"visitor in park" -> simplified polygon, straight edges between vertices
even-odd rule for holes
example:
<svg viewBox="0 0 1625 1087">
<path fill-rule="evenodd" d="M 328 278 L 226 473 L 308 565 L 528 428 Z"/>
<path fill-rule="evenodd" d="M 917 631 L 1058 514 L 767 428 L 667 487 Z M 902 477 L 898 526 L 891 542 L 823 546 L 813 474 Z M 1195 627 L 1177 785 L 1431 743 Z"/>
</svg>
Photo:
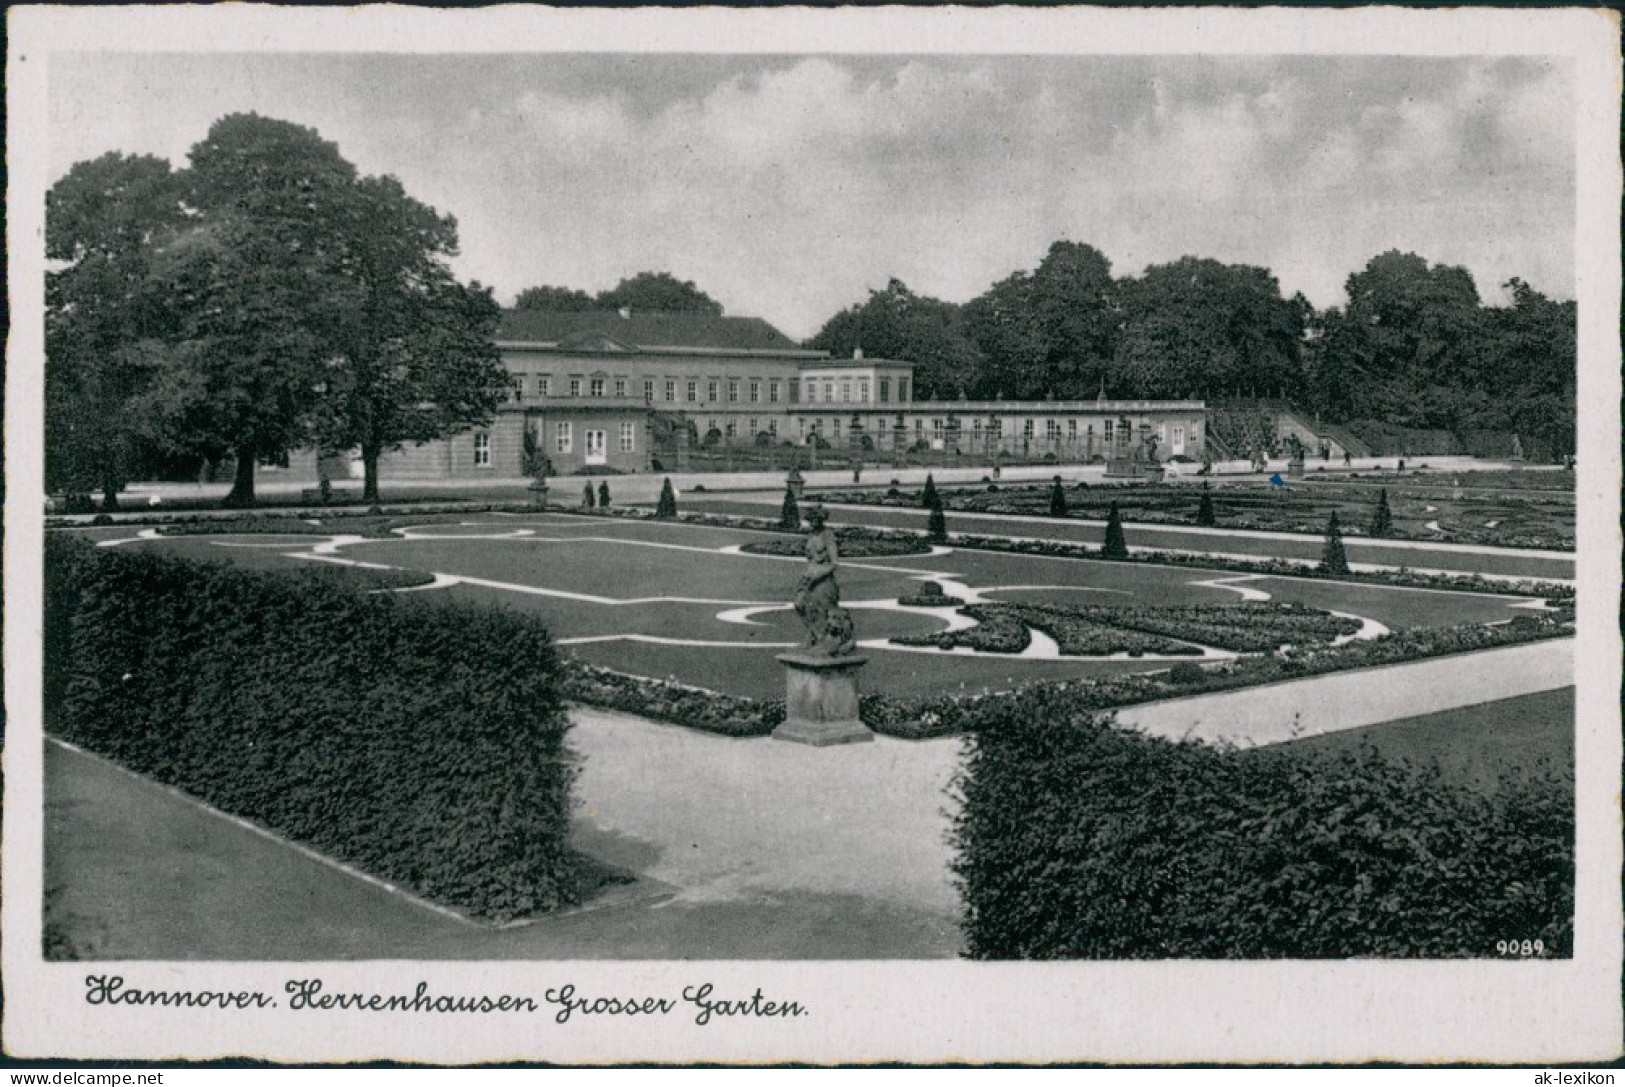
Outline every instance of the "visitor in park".
<svg viewBox="0 0 1625 1087">
<path fill-rule="evenodd" d="M 1346 468 L 1351 466 L 1351 454 L 1346 448 L 1343 454 L 1343 462 Z"/>
</svg>

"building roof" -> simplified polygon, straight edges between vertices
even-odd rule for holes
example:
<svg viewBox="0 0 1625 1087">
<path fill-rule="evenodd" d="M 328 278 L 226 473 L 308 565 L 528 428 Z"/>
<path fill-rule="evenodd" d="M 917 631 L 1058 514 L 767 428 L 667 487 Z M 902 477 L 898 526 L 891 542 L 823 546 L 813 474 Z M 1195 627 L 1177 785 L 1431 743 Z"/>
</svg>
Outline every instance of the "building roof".
<svg viewBox="0 0 1625 1087">
<path fill-rule="evenodd" d="M 500 342 L 544 345 L 587 344 L 603 339 L 641 349 L 675 348 L 762 351 L 799 351 L 801 346 L 762 319 L 687 313 L 631 313 L 625 316 L 616 311 L 562 312 L 505 309 L 495 338 Z"/>
</svg>

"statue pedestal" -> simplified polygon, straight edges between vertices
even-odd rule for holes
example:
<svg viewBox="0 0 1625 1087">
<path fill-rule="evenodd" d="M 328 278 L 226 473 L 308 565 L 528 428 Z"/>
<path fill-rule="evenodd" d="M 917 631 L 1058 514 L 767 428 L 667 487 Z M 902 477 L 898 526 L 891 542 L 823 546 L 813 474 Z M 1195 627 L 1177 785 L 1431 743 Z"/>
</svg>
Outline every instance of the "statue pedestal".
<svg viewBox="0 0 1625 1087">
<path fill-rule="evenodd" d="M 872 741 L 875 735 L 860 722 L 857 684 L 857 674 L 868 658 L 856 656 L 833 657 L 805 652 L 794 652 L 777 656 L 786 669 L 786 719 L 772 734 L 774 738 L 818 746 Z"/>
</svg>

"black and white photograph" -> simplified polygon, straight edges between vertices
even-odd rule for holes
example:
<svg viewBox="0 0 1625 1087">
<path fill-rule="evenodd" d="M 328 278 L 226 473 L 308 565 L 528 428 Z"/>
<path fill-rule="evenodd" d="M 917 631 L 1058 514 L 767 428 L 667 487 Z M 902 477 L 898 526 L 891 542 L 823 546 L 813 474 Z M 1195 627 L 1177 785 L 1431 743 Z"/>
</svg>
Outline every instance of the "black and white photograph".
<svg viewBox="0 0 1625 1087">
<path fill-rule="evenodd" d="M 1096 1061 L 1610 1060 L 1620 1055 L 1619 28 L 1599 11 L 306 10 L 247 7 L 12 11 L 8 62 L 10 314 L 7 375 L 4 1049 L 22 1057 L 414 1061 Z"/>
</svg>

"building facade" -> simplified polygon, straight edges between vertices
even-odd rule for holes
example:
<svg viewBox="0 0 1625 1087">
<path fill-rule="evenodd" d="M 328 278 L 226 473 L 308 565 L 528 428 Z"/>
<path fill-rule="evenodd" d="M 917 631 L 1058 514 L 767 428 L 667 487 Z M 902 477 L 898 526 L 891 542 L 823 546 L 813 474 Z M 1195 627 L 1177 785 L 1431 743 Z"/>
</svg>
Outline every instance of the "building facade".
<svg viewBox="0 0 1625 1087">
<path fill-rule="evenodd" d="M 543 456 L 550 474 L 648 471 L 676 446 L 695 449 L 789 444 L 889 454 L 904 452 L 1041 458 L 1074 463 L 1112 459 L 1152 448 L 1154 457 L 1202 459 L 1205 425 L 1202 401 L 915 401 L 912 363 L 880 358 L 838 358 L 802 347 L 760 319 L 691 314 L 561 313 L 516 310 L 505 312 L 496 341 L 515 387 L 488 426 L 384 455 L 379 470 L 385 480 L 512 478 L 529 472 Z"/>
</svg>

